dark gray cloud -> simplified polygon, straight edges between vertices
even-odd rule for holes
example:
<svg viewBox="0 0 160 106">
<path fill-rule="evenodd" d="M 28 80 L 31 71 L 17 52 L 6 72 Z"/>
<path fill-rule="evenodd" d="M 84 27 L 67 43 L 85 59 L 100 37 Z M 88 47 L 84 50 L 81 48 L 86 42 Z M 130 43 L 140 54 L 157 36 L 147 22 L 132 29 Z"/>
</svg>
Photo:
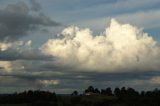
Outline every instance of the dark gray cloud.
<svg viewBox="0 0 160 106">
<path fill-rule="evenodd" d="M 134 73 L 109 73 L 111 74 L 105 73 L 89 73 L 63 72 L 63 74 L 57 74 L 53 68 L 54 71 L 49 71 L 41 72 L 43 71 L 32 72 L 28 72 L 26 69 L 26 72 L 16 72 L 5 74 L 0 74 L 0 80 L 1 78 L 0 84 L 7 88 L 11 89 L 13 87 L 20 87 L 18 88 L 19 90 L 17 91 L 24 90 L 25 90 L 29 88 L 32 89 L 41 89 L 56 90 L 68 89 L 73 90 L 78 89 L 76 90 L 82 91 L 90 85 L 100 88 L 112 87 L 113 88 L 119 86 L 117 87 L 121 87 L 123 86 L 136 88 L 138 90 L 145 88 L 145 86 L 149 86 L 148 89 L 152 89 L 159 86 L 158 85 L 153 85 L 149 83 L 139 84 L 141 85 L 135 85 L 134 82 L 135 80 L 139 81 L 144 80 L 148 81 L 152 78 L 160 75 L 160 73 L 158 72 L 152 72 L 154 73 L 149 72 L 143 73 L 144 72 Z M 44 85 L 36 82 L 39 80 L 60 80 L 60 83 L 56 85 L 51 85 L 53 84 L 46 86 Z M 1 89 L 0 93 L 2 91 Z M 38 73 L 40 74 L 35 74 Z M 69 93 L 71 92 L 66 92 Z"/>
<path fill-rule="evenodd" d="M 8 61 L 23 60 L 53 60 L 54 58 L 50 56 L 44 54 L 38 49 L 30 49 L 22 50 L 8 49 L 8 50 L 1 52 L 0 53 L 0 60 L 3 61 Z"/>
<path fill-rule="evenodd" d="M 35 29 L 39 29 L 41 27 L 45 27 L 58 26 L 61 24 L 59 23 L 54 21 L 45 15 L 44 13 L 36 12 L 33 15 L 32 11 L 26 3 L 22 2 L 19 2 L 15 4 L 10 4 L 5 7 L 5 8 L 0 10 L 0 36 L 1 40 L 14 40 L 21 37 L 26 35 L 29 32 L 33 31 Z M 35 8 L 40 8 L 36 2 L 34 1 L 32 1 L 32 5 L 36 5 Z"/>
<path fill-rule="evenodd" d="M 36 1 L 34 0 L 30 0 L 31 5 L 31 9 L 34 11 L 40 11 L 42 8 L 40 4 Z"/>
</svg>

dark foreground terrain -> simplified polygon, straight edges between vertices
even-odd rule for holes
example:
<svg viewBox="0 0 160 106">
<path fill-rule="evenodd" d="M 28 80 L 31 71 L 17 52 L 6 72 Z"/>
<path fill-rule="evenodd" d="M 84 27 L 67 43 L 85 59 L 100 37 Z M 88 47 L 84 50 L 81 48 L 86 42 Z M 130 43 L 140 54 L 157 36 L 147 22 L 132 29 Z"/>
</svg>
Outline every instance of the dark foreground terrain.
<svg viewBox="0 0 160 106">
<path fill-rule="evenodd" d="M 140 92 L 140 93 L 131 88 L 127 88 L 127 90 L 125 87 L 119 88 L 115 88 L 112 92 L 111 88 L 102 89 L 100 90 L 91 86 L 89 86 L 84 92 L 83 94 L 78 94 L 78 92 L 76 91 L 69 95 L 57 95 L 54 93 L 46 91 L 42 91 L 38 90 L 34 91 L 31 90 L 22 92 L 23 93 L 5 94 L 1 94 L 0 97 L 0 106 L 160 106 L 160 90 L 156 89 L 152 91 L 144 91 Z"/>
</svg>

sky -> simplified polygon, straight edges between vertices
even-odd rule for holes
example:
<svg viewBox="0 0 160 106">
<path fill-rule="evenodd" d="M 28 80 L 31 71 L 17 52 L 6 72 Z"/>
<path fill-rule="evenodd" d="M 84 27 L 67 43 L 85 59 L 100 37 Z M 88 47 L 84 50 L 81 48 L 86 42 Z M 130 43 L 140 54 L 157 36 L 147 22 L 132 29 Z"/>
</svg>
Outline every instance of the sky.
<svg viewBox="0 0 160 106">
<path fill-rule="evenodd" d="M 91 85 L 98 88 L 105 88 L 110 87 L 112 88 L 125 86 L 134 88 L 139 91 L 144 90 L 151 90 L 160 87 L 160 9 L 160 0 L 0 0 L 0 93 L 7 93 L 20 92 L 26 90 L 33 89 L 33 90 L 37 89 L 53 91 L 57 93 L 71 93 L 75 90 L 81 92 L 89 86 Z"/>
</svg>

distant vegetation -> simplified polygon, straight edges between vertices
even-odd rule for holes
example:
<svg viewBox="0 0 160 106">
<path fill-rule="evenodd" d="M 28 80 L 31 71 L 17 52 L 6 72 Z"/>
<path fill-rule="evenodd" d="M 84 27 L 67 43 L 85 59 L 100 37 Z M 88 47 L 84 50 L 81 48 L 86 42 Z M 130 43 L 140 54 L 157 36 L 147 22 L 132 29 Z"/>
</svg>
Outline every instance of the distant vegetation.
<svg viewBox="0 0 160 106">
<path fill-rule="evenodd" d="M 83 94 L 79 94 L 78 91 L 73 91 L 73 93 L 69 95 L 56 95 L 56 93 L 52 92 L 36 90 L 37 91 L 28 90 L 30 91 L 25 91 L 21 93 L 7 94 L 1 94 L 0 97 L 0 106 L 159 106 L 160 104 L 160 90 L 156 89 L 152 91 L 143 91 L 139 93 L 132 88 L 126 88 L 124 87 L 120 88 L 116 88 L 113 90 L 110 88 L 103 89 L 99 90 L 98 88 L 94 88 L 93 86 L 89 86 L 84 92 Z"/>
</svg>

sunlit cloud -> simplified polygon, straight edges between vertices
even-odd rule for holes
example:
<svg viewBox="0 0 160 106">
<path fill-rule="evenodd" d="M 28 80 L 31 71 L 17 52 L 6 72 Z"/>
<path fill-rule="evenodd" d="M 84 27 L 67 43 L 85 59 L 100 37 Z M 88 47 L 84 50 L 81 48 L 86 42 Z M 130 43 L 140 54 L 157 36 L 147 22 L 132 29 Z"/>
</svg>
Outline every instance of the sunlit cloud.
<svg viewBox="0 0 160 106">
<path fill-rule="evenodd" d="M 60 82 L 60 80 L 37 80 L 38 83 L 44 85 L 45 86 L 54 85 L 58 85 Z"/>
<path fill-rule="evenodd" d="M 72 26 L 64 29 L 60 35 L 60 38 L 54 39 L 49 39 L 41 48 L 42 52 L 59 58 L 58 63 L 62 65 L 67 65 L 73 67 L 78 70 L 85 71 L 111 72 L 135 71 L 137 70 L 140 71 L 144 71 L 159 70 L 160 66 L 160 47 L 158 46 L 156 41 L 150 36 L 146 33 L 136 27 L 129 24 L 122 24 L 117 21 L 113 19 L 112 18 L 110 26 L 101 34 L 96 36 L 92 34 L 91 30 L 87 28 L 85 29 L 81 29 L 75 26 Z"/>
</svg>

